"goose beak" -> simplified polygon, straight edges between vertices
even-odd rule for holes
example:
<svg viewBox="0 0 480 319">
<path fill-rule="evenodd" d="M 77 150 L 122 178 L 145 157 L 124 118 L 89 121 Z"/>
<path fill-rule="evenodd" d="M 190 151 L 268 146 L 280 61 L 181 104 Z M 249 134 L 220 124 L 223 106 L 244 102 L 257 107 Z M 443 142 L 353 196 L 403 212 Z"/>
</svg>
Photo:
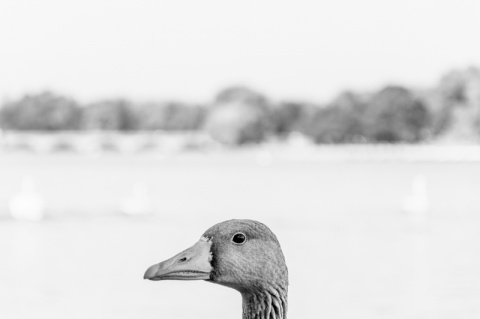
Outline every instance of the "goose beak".
<svg viewBox="0 0 480 319">
<path fill-rule="evenodd" d="M 211 241 L 205 238 L 202 238 L 191 247 L 169 259 L 157 264 L 153 265 L 147 269 L 144 275 L 144 279 L 155 280 L 153 281 L 164 280 L 206 280 L 210 279 L 210 274 L 213 269 L 211 265 Z"/>
</svg>

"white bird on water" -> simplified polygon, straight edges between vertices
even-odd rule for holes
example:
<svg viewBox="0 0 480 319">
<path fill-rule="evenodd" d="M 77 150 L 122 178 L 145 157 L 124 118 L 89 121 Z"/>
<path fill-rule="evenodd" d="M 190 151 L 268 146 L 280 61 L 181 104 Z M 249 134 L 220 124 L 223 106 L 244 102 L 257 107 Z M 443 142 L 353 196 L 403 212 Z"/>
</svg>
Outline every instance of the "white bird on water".
<svg viewBox="0 0 480 319">
<path fill-rule="evenodd" d="M 42 195 L 37 191 L 35 183 L 32 177 L 24 177 L 22 181 L 20 191 L 13 195 L 8 204 L 10 215 L 15 219 L 21 221 L 41 221 L 45 216 L 45 201 Z"/>
<path fill-rule="evenodd" d="M 431 206 L 430 201 L 428 193 L 428 183 L 427 178 L 423 175 L 416 175 L 412 182 L 410 194 L 405 198 L 402 204 L 403 211 L 414 218 L 415 221 L 420 222 L 425 221 L 426 215 L 430 212 Z"/>
</svg>

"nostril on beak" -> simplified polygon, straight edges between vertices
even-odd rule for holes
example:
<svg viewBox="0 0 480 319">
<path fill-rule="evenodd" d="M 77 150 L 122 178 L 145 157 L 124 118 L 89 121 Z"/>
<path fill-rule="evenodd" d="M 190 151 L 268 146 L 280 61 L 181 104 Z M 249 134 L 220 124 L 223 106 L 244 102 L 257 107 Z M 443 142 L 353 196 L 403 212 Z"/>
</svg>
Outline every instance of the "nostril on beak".
<svg viewBox="0 0 480 319">
<path fill-rule="evenodd" d="M 188 259 L 185 257 L 182 258 L 177 261 L 180 263 L 187 261 L 186 260 Z"/>
</svg>

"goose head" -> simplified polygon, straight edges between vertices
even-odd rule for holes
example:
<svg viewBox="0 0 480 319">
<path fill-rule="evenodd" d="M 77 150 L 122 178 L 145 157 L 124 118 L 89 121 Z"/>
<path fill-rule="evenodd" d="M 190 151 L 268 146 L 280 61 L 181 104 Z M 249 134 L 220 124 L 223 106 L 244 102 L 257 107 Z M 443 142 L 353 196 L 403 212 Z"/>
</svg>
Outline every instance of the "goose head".
<svg viewBox="0 0 480 319">
<path fill-rule="evenodd" d="M 194 245 L 169 259 L 149 267 L 145 273 L 144 278 L 151 280 L 203 280 L 235 289 L 241 293 L 243 302 L 243 319 L 264 318 L 273 318 L 282 319 L 286 318 L 288 283 L 288 272 L 280 245 L 276 237 L 267 226 L 259 222 L 251 220 L 229 220 L 215 225 L 208 229 Z"/>
</svg>

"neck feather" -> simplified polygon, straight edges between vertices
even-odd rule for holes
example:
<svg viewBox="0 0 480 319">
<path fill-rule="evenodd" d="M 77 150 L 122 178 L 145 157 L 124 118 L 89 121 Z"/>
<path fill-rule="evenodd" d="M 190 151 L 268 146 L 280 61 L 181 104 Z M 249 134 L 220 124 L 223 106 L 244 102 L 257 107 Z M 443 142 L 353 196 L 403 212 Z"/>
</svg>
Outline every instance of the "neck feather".
<svg viewBox="0 0 480 319">
<path fill-rule="evenodd" d="M 287 307 L 287 287 L 270 286 L 265 288 L 253 291 L 244 292 L 242 293 L 243 305 L 243 319 L 286 319 Z"/>
</svg>

